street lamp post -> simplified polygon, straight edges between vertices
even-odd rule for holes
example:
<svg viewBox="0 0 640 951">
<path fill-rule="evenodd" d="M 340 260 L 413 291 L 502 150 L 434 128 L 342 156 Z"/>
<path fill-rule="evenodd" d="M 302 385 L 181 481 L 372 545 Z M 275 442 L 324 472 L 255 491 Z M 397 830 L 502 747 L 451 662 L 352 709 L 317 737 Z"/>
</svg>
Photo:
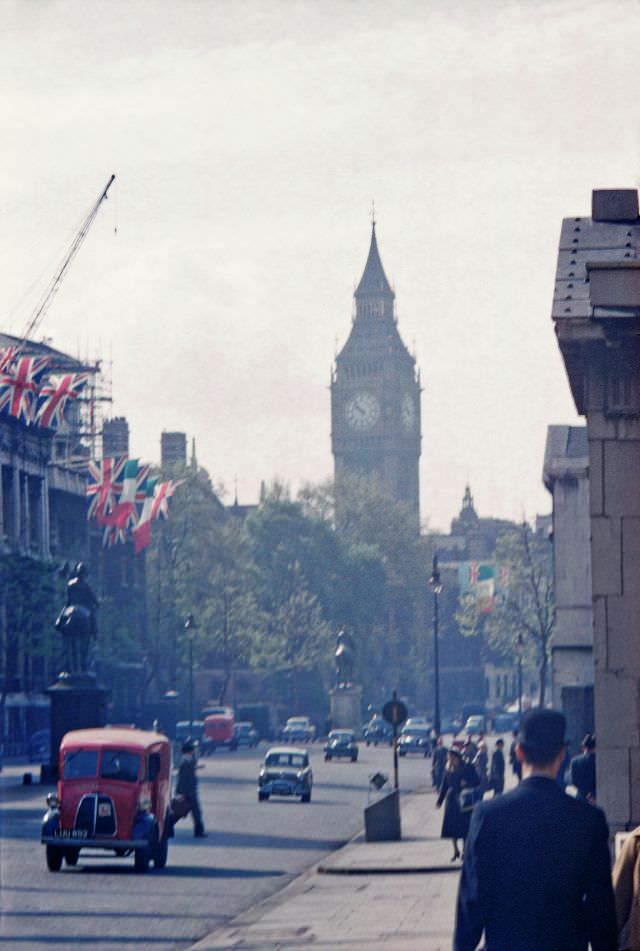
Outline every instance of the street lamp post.
<svg viewBox="0 0 640 951">
<path fill-rule="evenodd" d="M 516 647 L 518 678 L 518 713 L 521 718 L 522 712 L 522 667 L 524 647 L 524 642 L 521 631 L 519 632 L 516 641 Z"/>
<path fill-rule="evenodd" d="M 195 631 L 197 627 L 193 614 L 190 612 L 187 616 L 184 624 L 184 628 L 187 634 L 189 646 L 189 735 L 191 738 L 193 725 L 193 674 L 194 670 L 193 653 L 193 646 Z"/>
<path fill-rule="evenodd" d="M 438 598 L 442 590 L 437 553 L 433 557 L 432 573 L 429 583 L 432 589 L 434 597 L 434 627 L 433 632 L 434 636 L 433 655 L 434 677 L 434 728 L 437 736 L 439 736 L 441 731 L 440 696 L 439 669 L 438 616 L 438 608 L 439 610 Z"/>
</svg>

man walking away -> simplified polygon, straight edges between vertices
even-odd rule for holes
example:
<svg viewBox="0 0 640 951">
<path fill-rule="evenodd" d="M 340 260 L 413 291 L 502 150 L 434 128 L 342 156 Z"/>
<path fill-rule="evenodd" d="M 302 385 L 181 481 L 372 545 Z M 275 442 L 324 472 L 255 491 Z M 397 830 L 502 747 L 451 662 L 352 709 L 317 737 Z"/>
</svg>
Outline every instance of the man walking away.
<svg viewBox="0 0 640 951">
<path fill-rule="evenodd" d="M 179 766 L 178 777 L 175 791 L 177 796 L 183 796 L 187 799 L 193 819 L 195 837 L 207 837 L 204 828 L 198 794 L 198 782 L 196 772 L 197 765 L 194 753 L 195 746 L 192 740 L 188 739 L 182 744 L 182 758 Z"/>
<path fill-rule="evenodd" d="M 603 811 L 564 794 L 555 781 L 564 753 L 565 717 L 554 710 L 532 709 L 524 715 L 516 755 L 522 766 L 522 781 L 516 789 L 478 804 L 473 811 L 459 888 L 453 951 L 475 951 L 484 931 L 487 951 L 587 951 L 590 942 L 592 951 L 617 951 L 617 930 L 608 845 L 608 828 Z"/>
<path fill-rule="evenodd" d="M 522 772 L 521 765 L 516 756 L 516 749 L 518 741 L 518 730 L 514 730 L 512 736 L 512 740 L 509 753 L 509 759 L 512 771 L 516 777 L 518 782 L 520 781 Z"/>
<path fill-rule="evenodd" d="M 578 797 L 594 805 L 596 801 L 596 775 L 595 754 L 596 744 L 595 737 L 589 733 L 584 736 L 581 746 L 582 753 L 571 760 L 570 767 L 571 782 L 577 789 Z"/>
<path fill-rule="evenodd" d="M 489 776 L 489 788 L 493 790 L 495 795 L 499 795 L 504 791 L 505 777 L 504 741 L 500 738 L 496 742 L 494 750 L 491 757 Z"/>
</svg>

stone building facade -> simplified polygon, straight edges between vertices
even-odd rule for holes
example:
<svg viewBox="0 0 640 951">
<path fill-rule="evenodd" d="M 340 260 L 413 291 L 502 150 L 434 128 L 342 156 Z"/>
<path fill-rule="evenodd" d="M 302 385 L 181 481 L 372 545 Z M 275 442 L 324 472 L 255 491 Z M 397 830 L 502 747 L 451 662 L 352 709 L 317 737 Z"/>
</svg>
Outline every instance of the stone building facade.
<svg viewBox="0 0 640 951">
<path fill-rule="evenodd" d="M 562 222 L 552 315 L 577 411 L 586 417 L 589 454 L 590 512 L 594 630 L 595 718 L 598 745 L 597 764 L 598 802 L 605 809 L 612 831 L 640 824 L 640 479 L 640 225 L 637 190 L 594 190 L 590 217 L 570 217 Z"/>
<path fill-rule="evenodd" d="M 336 360 L 331 382 L 331 435 L 337 491 L 343 474 L 354 473 L 376 478 L 384 492 L 395 501 L 407 503 L 415 514 L 417 529 L 419 524 L 419 461 L 421 450 L 421 385 L 414 359 L 400 337 L 395 310 L 395 294 L 388 281 L 379 254 L 374 222 L 372 229 L 370 249 L 364 272 L 355 292 L 355 314 L 350 334 Z"/>
<path fill-rule="evenodd" d="M 594 731 L 593 710 L 593 630 L 589 503 L 588 446 L 586 427 L 555 425 L 548 427 L 543 472 L 543 480 L 553 499 L 553 548 L 555 609 L 556 613 L 551 649 L 551 679 L 552 701 L 555 708 L 563 710 L 568 720 L 568 731 L 574 751 L 584 733 Z"/>
</svg>

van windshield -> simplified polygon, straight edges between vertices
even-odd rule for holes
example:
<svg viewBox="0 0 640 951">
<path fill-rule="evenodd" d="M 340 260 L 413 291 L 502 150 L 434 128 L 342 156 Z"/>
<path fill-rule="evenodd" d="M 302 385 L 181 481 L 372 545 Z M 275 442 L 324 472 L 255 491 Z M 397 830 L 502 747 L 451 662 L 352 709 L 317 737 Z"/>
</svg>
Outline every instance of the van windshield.
<svg viewBox="0 0 640 951">
<path fill-rule="evenodd" d="M 63 779 L 88 778 L 96 777 L 97 773 L 98 750 L 85 750 L 81 749 L 65 753 L 63 765 Z"/>
<path fill-rule="evenodd" d="M 136 782 L 138 778 L 140 763 L 140 755 L 129 751 L 113 749 L 104 749 L 102 752 L 100 772 L 100 777 L 128 782 Z"/>
</svg>

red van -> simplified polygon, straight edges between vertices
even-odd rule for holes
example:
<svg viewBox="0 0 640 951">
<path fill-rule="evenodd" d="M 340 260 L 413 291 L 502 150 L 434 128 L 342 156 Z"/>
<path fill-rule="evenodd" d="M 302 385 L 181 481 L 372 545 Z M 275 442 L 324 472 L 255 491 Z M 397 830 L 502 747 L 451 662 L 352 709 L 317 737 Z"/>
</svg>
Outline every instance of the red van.
<svg viewBox="0 0 640 951">
<path fill-rule="evenodd" d="M 166 865 L 171 826 L 170 813 L 171 787 L 171 749 L 168 737 L 155 732 L 126 727 L 107 727 L 72 731 L 64 736 L 60 746 L 58 791 L 47 796 L 48 809 L 42 822 L 41 841 L 46 847 L 46 860 L 49 871 L 60 871 L 63 859 L 69 866 L 76 866 L 81 848 L 110 850 L 118 857 L 133 855 L 136 872 L 146 871 L 151 860 L 158 869 Z"/>
<path fill-rule="evenodd" d="M 223 712 L 208 713 L 205 717 L 202 744 L 205 755 L 212 753 L 216 748 L 225 747 L 232 751 L 237 750 L 237 743 L 235 735 L 233 711 L 229 708 L 225 708 Z"/>
</svg>

